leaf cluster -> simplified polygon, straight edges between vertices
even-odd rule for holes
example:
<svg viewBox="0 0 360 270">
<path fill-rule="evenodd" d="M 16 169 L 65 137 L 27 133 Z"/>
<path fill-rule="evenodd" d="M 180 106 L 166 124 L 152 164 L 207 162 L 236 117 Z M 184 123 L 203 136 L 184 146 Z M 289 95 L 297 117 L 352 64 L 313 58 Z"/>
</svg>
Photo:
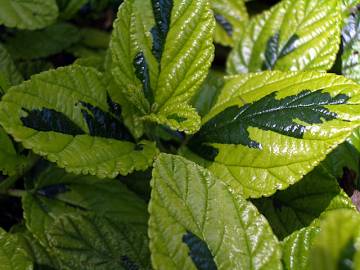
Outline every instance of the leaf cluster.
<svg viewBox="0 0 360 270">
<path fill-rule="evenodd" d="M 360 269 L 360 50 L 360 0 L 283 0 L 279 1 L 237 0 L 0 0 L 0 268 L 5 270 L 68 269 L 90 270 L 121 269 L 225 269 L 315 269 Z"/>
</svg>

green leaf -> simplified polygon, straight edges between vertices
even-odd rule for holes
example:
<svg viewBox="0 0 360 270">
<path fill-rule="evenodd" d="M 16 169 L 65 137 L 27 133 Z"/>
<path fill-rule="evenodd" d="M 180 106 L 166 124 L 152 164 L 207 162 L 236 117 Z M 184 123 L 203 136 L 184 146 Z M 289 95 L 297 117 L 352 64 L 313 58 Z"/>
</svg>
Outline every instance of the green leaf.
<svg viewBox="0 0 360 270">
<path fill-rule="evenodd" d="M 149 225 L 150 247 L 152 254 L 152 262 L 154 269 L 282 269 L 280 259 L 281 255 L 279 244 L 265 218 L 259 214 L 253 205 L 227 187 L 224 183 L 214 177 L 205 169 L 181 157 L 161 154 L 156 161 L 153 173 L 151 201 L 149 207 L 150 216 Z"/>
<path fill-rule="evenodd" d="M 214 34 L 214 38 L 215 42 L 219 43 L 225 46 L 232 46 L 237 39 L 242 30 L 243 24 L 248 20 L 248 16 L 244 0 L 211 0 L 210 2 L 212 10 L 213 10 L 216 22 L 217 22 Z"/>
<path fill-rule="evenodd" d="M 117 103 L 121 105 L 122 111 L 122 116 L 124 123 L 129 129 L 135 138 L 139 138 L 143 135 L 144 131 L 144 125 L 143 121 L 138 116 L 141 115 L 141 111 L 131 104 L 131 103 L 124 93 L 123 93 L 118 85 L 115 81 L 111 74 L 105 73 L 108 77 L 108 90 L 109 94 L 113 99 Z"/>
<path fill-rule="evenodd" d="M 33 60 L 17 61 L 16 65 L 18 69 L 21 73 L 25 80 L 30 80 L 31 76 L 54 68 L 53 64 L 50 62 L 46 60 L 40 59 L 36 59 L 38 60 Z"/>
<path fill-rule="evenodd" d="M 295 71 L 300 70 L 327 70 L 331 68 L 336 58 L 340 42 L 340 34 L 341 14 L 337 0 L 284 0 L 269 10 L 260 15 L 253 18 L 239 37 L 239 41 L 229 56 L 227 66 L 228 72 L 232 74 L 241 73 L 255 72 L 268 69 L 287 70 Z"/>
<path fill-rule="evenodd" d="M 100 215 L 106 216 L 112 220 L 136 224 L 145 225 L 148 219 L 147 211 L 147 207 L 144 201 L 138 198 L 135 194 L 130 191 L 122 184 L 115 180 L 109 179 L 101 179 L 91 176 L 82 176 L 66 173 L 64 170 L 51 166 L 38 177 L 35 183 L 35 187 L 39 195 L 46 196 L 82 210 L 93 211 Z"/>
<path fill-rule="evenodd" d="M 359 10 L 355 9 L 349 16 L 344 27 L 342 31 L 343 51 L 341 56 L 342 64 L 342 74 L 360 84 L 360 54 L 359 56 L 360 50 L 360 14 Z"/>
<path fill-rule="evenodd" d="M 360 4 L 360 1 L 358 0 L 342 0 L 341 5 L 341 12 L 342 10 L 343 20 L 345 21 L 349 15 L 351 11 L 351 9 L 355 8 L 356 6 Z"/>
<path fill-rule="evenodd" d="M 23 248 L 19 247 L 19 243 L 17 241 L 16 237 L 7 233 L 2 229 L 0 229 L 0 264 L 2 270 L 33 270 L 33 265 L 30 259 Z"/>
<path fill-rule="evenodd" d="M 21 155 L 17 153 L 16 149 L 12 140 L 11 139 L 1 127 L 0 128 L 0 172 L 3 174 L 7 175 L 12 176 L 23 170 L 27 160 L 25 155 Z"/>
<path fill-rule="evenodd" d="M 283 191 L 279 191 L 269 198 L 264 198 L 252 201 L 259 210 L 268 220 L 279 239 L 282 239 L 295 231 L 311 224 L 325 212 L 341 208 L 355 209 L 350 198 L 344 192 L 339 186 L 336 179 L 330 175 L 320 166 L 308 174 L 300 181 L 294 185 Z"/>
<path fill-rule="evenodd" d="M 360 236 L 360 217 L 359 213 L 351 210 L 339 210 L 327 214 L 320 224 L 320 233 L 315 238 L 312 246 L 310 258 L 310 269 L 317 270 L 355 269 L 359 269 L 360 263 L 360 254 L 359 250 Z"/>
<path fill-rule="evenodd" d="M 102 218 L 92 215 L 88 215 L 74 216 L 69 215 L 59 218 L 47 233 L 52 249 L 60 260 L 70 269 L 80 269 L 84 270 L 107 269 L 150 269 L 150 260 L 146 230 L 141 231 L 134 227 L 125 223 L 115 223 L 106 218 Z"/>
<path fill-rule="evenodd" d="M 307 227 L 295 232 L 286 238 L 283 242 L 283 260 L 285 269 L 290 270 L 300 270 L 309 269 L 309 261 L 310 253 L 315 236 L 319 233 L 319 229 L 316 225 Z"/>
<path fill-rule="evenodd" d="M 41 30 L 31 31 L 27 30 L 19 31 L 13 36 L 6 40 L 6 46 L 10 54 L 16 59 L 23 59 L 28 60 L 46 57 L 52 55 L 59 53 L 69 47 L 73 44 L 80 40 L 80 31 L 74 26 L 67 23 L 58 23 Z"/>
<path fill-rule="evenodd" d="M 195 159 L 228 184 L 246 197 L 254 197 L 269 196 L 279 189 L 284 189 L 298 181 L 324 159 L 331 150 L 344 141 L 359 124 L 359 86 L 355 83 L 340 76 L 313 72 L 297 72 L 285 73 L 276 71 L 230 77 L 227 81 L 210 113 L 203 118 L 203 125 L 199 132 L 189 140 L 188 146 L 193 152 L 201 156 L 203 160 Z"/>
<path fill-rule="evenodd" d="M 24 249 L 34 264 L 37 270 L 41 270 L 60 269 L 59 264 L 56 258 L 49 253 L 44 246 L 40 244 L 29 231 L 25 229 L 20 232 L 17 232 L 15 235 L 19 243 L 19 246 Z"/>
<path fill-rule="evenodd" d="M 58 9 L 55 0 L 0 0 L 0 25 L 3 24 L 8 27 L 13 27 L 21 29 L 28 29 L 30 30 L 43 28 L 53 23 L 56 19 L 58 15 Z"/>
<path fill-rule="evenodd" d="M 48 246 L 48 240 L 45 234 L 45 230 L 51 226 L 61 215 L 72 213 L 80 213 L 81 209 L 77 209 L 62 202 L 57 200 L 53 200 L 44 196 L 39 196 L 30 192 L 25 194 L 22 198 L 22 204 L 24 212 L 24 216 L 27 228 L 43 246 Z"/>
<path fill-rule="evenodd" d="M 86 176 L 70 174 L 61 169 L 51 166 L 38 176 L 34 182 L 34 189 L 30 191 L 23 199 L 23 205 L 28 228 L 43 244 L 47 242 L 43 232 L 60 216 L 67 213 L 94 212 L 100 216 L 104 216 L 116 222 L 125 222 L 137 226 L 144 227 L 148 221 L 147 207 L 144 201 L 140 199 L 123 185 L 117 181 L 108 179 L 99 179 L 93 176 Z"/>
<path fill-rule="evenodd" d="M 356 177 L 359 177 L 360 152 L 350 143 L 347 141 L 337 147 L 327 156 L 325 160 L 321 163 L 331 175 L 338 179 L 342 178 L 344 174 L 344 169 L 348 169 L 355 173 Z"/>
<path fill-rule="evenodd" d="M 136 0 L 125 1 L 119 10 L 118 18 L 115 22 L 113 34 L 110 46 L 112 54 L 112 72 L 116 81 L 119 85 L 119 89 L 140 113 L 138 117 L 169 126 L 170 128 L 192 133 L 199 128 L 200 120 L 195 110 L 188 103 L 205 78 L 213 57 L 213 50 L 212 37 L 214 26 L 214 20 L 207 0 L 187 0 L 183 1 L 173 0 L 164 1 Z"/>
<path fill-rule="evenodd" d="M 196 109 L 200 116 L 203 116 L 207 114 L 215 104 L 218 96 L 224 84 L 224 73 L 217 71 L 213 71 L 211 70 L 203 84 L 193 99 L 193 105 Z"/>
<path fill-rule="evenodd" d="M 70 19 L 75 16 L 78 11 L 89 1 L 87 0 L 56 0 L 57 4 L 59 8 L 60 15 L 59 16 L 61 19 L 66 20 Z"/>
<path fill-rule="evenodd" d="M 143 170 L 152 164 L 153 157 L 157 152 L 154 143 L 143 141 L 136 144 L 130 133 L 121 121 L 120 107 L 112 101 L 107 93 L 102 74 L 93 69 L 76 65 L 46 72 L 32 77 L 31 80 L 12 88 L 3 98 L 0 104 L 0 122 L 4 127 L 17 141 L 21 141 L 24 146 L 45 157 L 70 172 L 96 175 L 100 177 L 114 177 L 120 173 L 125 175 L 135 170 Z"/>
<path fill-rule="evenodd" d="M 1 78 L 5 81 L 4 85 L 0 83 L 0 94 L 1 94 L 7 91 L 7 90 L 11 85 L 15 85 L 20 83 L 24 80 L 23 79 L 21 75 L 17 69 L 14 63 L 12 58 L 8 52 L 2 44 L 0 42 L 0 80 Z"/>
<path fill-rule="evenodd" d="M 81 43 L 86 46 L 90 48 L 97 49 L 108 49 L 110 40 L 110 36 L 108 32 L 103 31 L 93 28 L 82 28 L 81 31 L 81 36 L 82 38 Z"/>
</svg>

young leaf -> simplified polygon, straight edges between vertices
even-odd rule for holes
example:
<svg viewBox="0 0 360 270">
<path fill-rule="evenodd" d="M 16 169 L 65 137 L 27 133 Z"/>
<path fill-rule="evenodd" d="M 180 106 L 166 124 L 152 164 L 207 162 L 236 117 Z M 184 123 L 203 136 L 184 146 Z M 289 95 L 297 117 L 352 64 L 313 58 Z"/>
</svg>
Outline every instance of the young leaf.
<svg viewBox="0 0 360 270">
<path fill-rule="evenodd" d="M 128 0 L 123 3 L 119 10 L 118 17 L 114 25 L 114 31 L 110 45 L 112 54 L 112 72 L 116 81 L 125 95 L 141 113 L 148 120 L 167 125 L 171 128 L 191 133 L 195 132 L 199 127 L 200 120 L 194 109 L 188 103 L 205 78 L 213 57 L 212 37 L 214 25 L 214 20 L 207 0 L 187 0 L 183 1 L 175 0 L 160 1 Z"/>
<path fill-rule="evenodd" d="M 351 79 L 360 84 L 360 22 L 360 13 L 358 9 L 354 9 L 350 14 L 342 31 L 342 35 L 343 51 L 341 56 L 342 64 L 342 74 L 346 77 Z"/>
<path fill-rule="evenodd" d="M 282 239 L 295 231 L 311 224 L 324 213 L 340 208 L 355 209 L 350 198 L 344 192 L 339 186 L 336 179 L 330 175 L 320 166 L 315 169 L 307 175 L 299 182 L 283 191 L 279 191 L 269 198 L 263 198 L 253 201 L 259 210 L 268 220 L 278 238 Z"/>
<path fill-rule="evenodd" d="M 279 244 L 266 220 L 259 214 L 254 206 L 239 195 L 234 193 L 223 183 L 214 177 L 205 169 L 181 157 L 161 154 L 156 161 L 153 173 L 151 201 L 149 207 L 150 216 L 149 225 L 150 247 L 152 254 L 152 262 L 154 269 L 281 269 Z"/>
<path fill-rule="evenodd" d="M 238 39 L 238 37 L 241 32 L 243 24 L 248 20 L 248 16 L 244 0 L 211 0 L 210 2 L 212 10 L 213 10 L 216 22 L 216 26 L 214 34 L 214 38 L 215 42 L 219 43 L 225 46 L 233 46 L 234 42 Z"/>
<path fill-rule="evenodd" d="M 8 27 L 13 27 L 21 29 L 27 29 L 31 30 L 43 28 L 53 23 L 58 15 L 58 8 L 55 0 L 0 0 L 0 25 L 3 24 Z"/>
<path fill-rule="evenodd" d="M 52 250 L 64 265 L 71 269 L 93 270 L 102 269 L 150 269 L 148 243 L 146 231 L 139 231 L 137 228 L 125 223 L 115 223 L 106 218 L 101 218 L 94 215 L 82 215 L 77 217 L 68 215 L 59 218 L 47 233 Z"/>
<path fill-rule="evenodd" d="M 359 107 L 360 87 L 355 83 L 342 77 L 329 74 L 310 72 L 295 72 L 291 73 L 275 72 L 264 72 L 255 74 L 234 76 L 227 81 L 218 98 L 217 102 L 210 113 L 204 117 L 202 129 L 189 140 L 188 146 L 192 151 L 208 161 L 204 165 L 212 172 L 246 197 L 258 197 L 271 195 L 278 189 L 284 189 L 301 179 L 304 175 L 310 171 L 335 147 L 344 141 L 359 124 Z"/>
<path fill-rule="evenodd" d="M 21 75 L 17 69 L 14 63 L 12 58 L 3 45 L 0 42 L 0 95 L 4 94 L 10 86 L 15 85 L 20 83 L 24 80 L 23 79 Z M 1 80 L 1 79 L 5 81 L 2 85 Z"/>
<path fill-rule="evenodd" d="M 232 74 L 241 73 L 255 72 L 263 70 L 289 70 L 293 71 L 302 70 L 326 70 L 330 69 L 335 61 L 340 42 L 339 38 L 340 34 L 341 14 L 339 9 L 338 0 L 284 0 L 269 10 L 260 15 L 253 18 L 239 37 L 239 41 L 229 56 L 227 66 L 228 72 Z"/>
<path fill-rule="evenodd" d="M 17 241 L 16 237 L 7 233 L 2 229 L 0 229 L 0 264 L 2 270 L 33 270 L 33 265 L 30 259 L 23 248 L 19 247 L 19 243 Z"/>
<path fill-rule="evenodd" d="M 315 238 L 311 249 L 310 260 L 310 269 L 317 270 L 355 269 L 359 269 L 360 263 L 359 240 L 360 242 L 360 217 L 359 213 L 351 210 L 337 210 L 326 215 L 320 225 L 320 233 Z"/>
<path fill-rule="evenodd" d="M 153 158 L 157 151 L 153 143 L 143 141 L 135 145 L 131 134 L 121 121 L 121 108 L 111 100 L 106 91 L 106 86 L 101 78 L 102 74 L 93 69 L 75 65 L 68 67 L 46 72 L 33 76 L 31 80 L 12 88 L 3 98 L 0 104 L 0 122 L 9 133 L 17 140 L 22 142 L 24 146 L 65 168 L 70 172 L 96 175 L 102 177 L 114 177 L 120 173 L 125 175 L 134 170 L 142 170 L 151 165 Z"/>
<path fill-rule="evenodd" d="M 295 232 L 286 238 L 283 242 L 283 260 L 285 267 L 285 269 L 290 270 L 300 270 L 309 269 L 309 261 L 310 253 L 315 236 L 319 233 L 319 227 L 315 225 L 311 225 L 313 226 L 306 227 L 300 230 Z"/>
<path fill-rule="evenodd" d="M 23 59 L 27 60 L 45 57 L 61 52 L 80 40 L 80 31 L 74 26 L 67 23 L 58 23 L 41 30 L 31 31 L 27 30 L 19 31 L 13 36 L 6 40 L 6 46 L 10 54 L 16 59 Z"/>
</svg>

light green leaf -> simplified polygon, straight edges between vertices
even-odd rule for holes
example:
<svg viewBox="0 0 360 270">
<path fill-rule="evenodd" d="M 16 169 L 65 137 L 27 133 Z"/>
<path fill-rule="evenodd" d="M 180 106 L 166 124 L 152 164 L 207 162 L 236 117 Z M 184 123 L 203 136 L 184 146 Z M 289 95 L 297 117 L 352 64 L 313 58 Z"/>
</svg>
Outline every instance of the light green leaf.
<svg viewBox="0 0 360 270">
<path fill-rule="evenodd" d="M 17 69 L 14 63 L 12 58 L 8 52 L 2 44 L 0 42 L 0 79 L 1 79 L 5 80 L 3 84 L 0 83 L 0 94 L 2 94 L 7 91 L 7 90 L 11 85 L 15 85 L 20 83 L 24 80 L 23 79 L 21 75 Z"/>
<path fill-rule="evenodd" d="M 340 34 L 341 14 L 338 0 L 284 0 L 269 10 L 260 15 L 255 17 L 246 25 L 245 29 L 239 37 L 239 41 L 229 56 L 227 66 L 228 72 L 232 74 L 253 72 L 270 69 L 298 71 L 299 70 L 320 70 L 325 71 L 331 68 L 336 58 L 340 42 Z"/>
<path fill-rule="evenodd" d="M 359 128 L 355 130 L 354 130 L 350 137 L 349 136 L 348 141 L 360 154 L 360 128 Z"/>
<path fill-rule="evenodd" d="M 344 27 L 342 31 L 343 51 L 341 56 L 342 64 L 342 74 L 360 84 L 360 53 L 359 55 L 360 49 L 360 13 L 358 10 L 354 10 L 349 16 L 346 21 L 346 25 Z"/>
<path fill-rule="evenodd" d="M 244 0 L 211 0 L 210 3 L 217 23 L 215 29 L 214 36 L 215 42 L 219 43 L 225 46 L 232 46 L 237 39 L 242 30 L 243 24 L 248 20 L 248 16 Z"/>
<path fill-rule="evenodd" d="M 360 254 L 359 250 L 360 240 L 360 216 L 358 212 L 350 210 L 339 210 L 330 213 L 323 219 L 320 225 L 320 233 L 315 238 L 312 246 L 310 258 L 310 269 L 317 270 L 357 269 L 359 269 L 360 263 Z"/>
<path fill-rule="evenodd" d="M 283 258 L 285 269 L 290 270 L 300 270 L 309 269 L 309 261 L 310 253 L 315 236 L 320 232 L 318 226 L 309 226 L 295 232 L 286 238 L 283 242 Z"/>
<path fill-rule="evenodd" d="M 124 2 L 119 10 L 118 18 L 115 22 L 112 39 L 110 44 L 112 55 L 112 72 L 116 81 L 126 97 L 141 114 L 137 117 L 145 116 L 144 119 L 167 125 L 171 128 L 180 130 L 189 133 L 193 133 L 199 128 L 200 120 L 196 112 L 188 103 L 205 78 L 213 57 L 213 49 L 212 39 L 214 24 L 214 19 L 207 0 L 172 0 L 164 2 L 145 0 L 130 0 Z"/>
<path fill-rule="evenodd" d="M 203 125 L 199 132 L 189 140 L 188 147 L 207 161 L 196 160 L 205 166 L 217 176 L 246 197 L 254 197 L 269 196 L 277 190 L 281 190 L 298 181 L 324 159 L 331 150 L 343 142 L 360 123 L 359 111 L 360 95 L 360 87 L 355 83 L 343 77 L 330 74 L 311 72 L 293 72 L 285 73 L 278 71 L 235 76 L 228 79 L 218 98 L 217 102 L 210 113 L 203 118 Z"/>
<path fill-rule="evenodd" d="M 0 229 L 0 264 L 2 270 L 33 270 L 33 265 L 25 250 L 19 247 L 19 243 L 17 241 L 16 237 L 7 233 L 2 229 Z"/>
<path fill-rule="evenodd" d="M 45 57 L 56 54 L 64 50 L 80 40 L 80 31 L 74 26 L 67 23 L 58 23 L 41 30 L 31 31 L 27 30 L 19 31 L 13 36 L 6 40 L 6 46 L 10 54 L 16 59 L 23 59 L 27 60 Z"/>
<path fill-rule="evenodd" d="M 344 21 L 345 21 L 347 17 L 348 17 L 350 13 L 352 8 L 355 8 L 358 4 L 359 6 L 360 2 L 359 0 L 342 0 L 341 5 L 341 9 Z"/>
<path fill-rule="evenodd" d="M 119 86 L 111 75 L 107 73 L 110 71 L 107 70 L 106 76 L 108 76 L 108 91 L 110 95 L 116 103 L 120 104 L 122 109 L 122 116 L 124 123 L 129 129 L 135 138 L 139 138 L 143 135 L 144 131 L 144 125 L 143 121 L 139 117 L 142 113 L 134 106 L 130 102 Z"/>
<path fill-rule="evenodd" d="M 30 30 L 43 28 L 53 23 L 56 19 L 58 15 L 58 8 L 55 0 L 0 0 L 0 25 L 3 24 L 8 27 L 13 27 L 21 29 L 30 29 Z"/>
<path fill-rule="evenodd" d="M 68 215 L 59 218 L 47 233 L 52 249 L 56 255 L 68 269 L 95 270 L 99 269 L 103 270 L 122 269 L 150 269 L 150 257 L 146 230 L 142 230 L 125 223 L 115 223 L 106 218 L 102 218 L 92 215 L 88 215 L 74 216 Z"/>
<path fill-rule="evenodd" d="M 311 224 L 325 212 L 341 208 L 355 209 L 351 200 L 338 185 L 337 179 L 329 174 L 320 166 L 308 174 L 300 181 L 294 185 L 283 191 L 279 191 L 269 198 L 264 198 L 252 201 L 259 210 L 268 220 L 279 239 L 282 239 L 295 231 Z"/>
<path fill-rule="evenodd" d="M 150 247 L 152 255 L 152 262 L 154 269 L 265 269 L 282 269 L 280 260 L 281 254 L 279 244 L 265 218 L 259 214 L 254 206 L 239 195 L 234 193 L 222 182 L 214 177 L 205 169 L 181 157 L 161 154 L 155 163 L 155 167 L 153 172 L 151 201 L 149 207 L 150 216 L 149 225 Z"/>
<path fill-rule="evenodd" d="M 102 74 L 93 69 L 75 65 L 35 75 L 31 80 L 12 88 L 3 98 L 0 104 L 0 122 L 3 126 L 17 141 L 21 141 L 24 146 L 45 157 L 70 172 L 96 175 L 100 177 L 114 177 L 120 173 L 125 175 L 135 170 L 143 170 L 150 166 L 157 151 L 154 143 L 143 141 L 136 144 L 128 130 L 121 122 L 120 109 L 118 105 L 113 102 L 107 93 Z"/>
</svg>

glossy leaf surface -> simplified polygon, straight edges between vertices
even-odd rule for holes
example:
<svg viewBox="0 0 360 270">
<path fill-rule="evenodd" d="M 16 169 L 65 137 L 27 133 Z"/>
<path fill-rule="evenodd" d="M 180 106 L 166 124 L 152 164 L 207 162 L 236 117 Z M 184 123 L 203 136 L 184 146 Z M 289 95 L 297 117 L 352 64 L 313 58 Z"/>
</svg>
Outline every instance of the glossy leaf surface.
<svg viewBox="0 0 360 270">
<path fill-rule="evenodd" d="M 132 171 L 145 169 L 151 164 L 156 151 L 154 144 L 145 141 L 135 144 L 131 134 L 121 122 L 120 107 L 111 100 L 106 91 L 102 75 L 94 69 L 75 66 L 63 68 L 33 76 L 31 80 L 13 88 L 4 96 L 0 105 L 1 116 L 0 121 L 4 127 L 17 141 L 21 141 L 24 146 L 65 168 L 70 172 L 96 175 L 102 177 L 114 177 L 119 174 L 127 174 Z"/>
<path fill-rule="evenodd" d="M 339 48 L 340 41 L 339 37 L 340 33 L 341 15 L 337 0 L 284 0 L 275 6 L 270 10 L 253 18 L 247 26 L 245 30 L 239 37 L 239 42 L 234 48 L 228 59 L 227 67 L 229 73 L 233 74 L 242 73 L 255 72 L 263 70 L 289 70 L 293 71 L 304 70 L 321 70 L 325 71 L 331 68 L 335 60 L 337 52 Z"/>
<path fill-rule="evenodd" d="M 351 79 L 358 83 L 360 82 L 360 57 L 359 53 L 360 49 L 360 12 L 356 9 L 354 9 L 347 18 L 346 23 L 342 31 L 343 51 L 341 58 L 342 62 L 342 74 L 346 77 Z"/>
<path fill-rule="evenodd" d="M 202 0 L 187 0 L 149 1 L 131 0 L 125 2 L 119 9 L 118 18 L 115 23 L 114 30 L 110 46 L 112 54 L 112 72 L 116 81 L 127 98 L 140 112 L 139 117 L 145 115 L 144 119 L 167 125 L 171 128 L 189 133 L 193 133 L 199 128 L 200 120 L 195 111 L 188 103 L 205 78 L 213 57 L 212 37 L 215 21 L 210 10 L 208 1 Z"/>
<path fill-rule="evenodd" d="M 286 238 L 283 242 L 283 258 L 285 269 L 292 270 L 298 270 L 309 269 L 310 265 L 309 258 L 315 236 L 319 233 L 319 227 L 315 225 L 311 226 L 305 227 L 300 230 L 295 232 Z"/>
<path fill-rule="evenodd" d="M 236 76 L 229 79 L 222 90 L 214 107 L 203 119 L 203 125 L 199 132 L 189 141 L 188 146 L 192 151 L 202 157 L 202 161 L 194 157 L 193 158 L 246 197 L 258 197 L 272 194 L 278 189 L 284 189 L 298 181 L 307 173 L 313 169 L 333 148 L 344 141 L 359 124 L 359 116 L 358 106 L 360 89 L 358 85 L 349 80 L 339 76 L 311 72 L 299 73 L 266 72 L 262 73 Z"/>
<path fill-rule="evenodd" d="M 317 270 L 354 269 L 358 269 L 360 265 L 360 254 L 359 250 L 360 232 L 360 217 L 359 213 L 351 210 L 339 210 L 330 213 L 324 218 L 320 224 L 320 232 L 313 241 L 310 258 L 310 269 Z"/>
<path fill-rule="evenodd" d="M 216 22 L 216 26 L 215 30 L 214 37 L 215 42 L 219 43 L 225 46 L 233 46 L 238 37 L 242 30 L 244 23 L 248 20 L 248 16 L 244 0 L 211 0 L 210 2 L 212 10 L 213 10 Z"/>
<path fill-rule="evenodd" d="M 152 253 L 152 262 L 154 269 L 281 269 L 279 244 L 266 220 L 259 214 L 254 206 L 239 195 L 234 193 L 221 181 L 212 176 L 207 170 L 183 158 L 169 155 L 161 154 L 155 163 L 155 168 L 153 172 L 151 201 L 149 206 L 150 216 L 149 225 L 150 249 Z"/>
</svg>

